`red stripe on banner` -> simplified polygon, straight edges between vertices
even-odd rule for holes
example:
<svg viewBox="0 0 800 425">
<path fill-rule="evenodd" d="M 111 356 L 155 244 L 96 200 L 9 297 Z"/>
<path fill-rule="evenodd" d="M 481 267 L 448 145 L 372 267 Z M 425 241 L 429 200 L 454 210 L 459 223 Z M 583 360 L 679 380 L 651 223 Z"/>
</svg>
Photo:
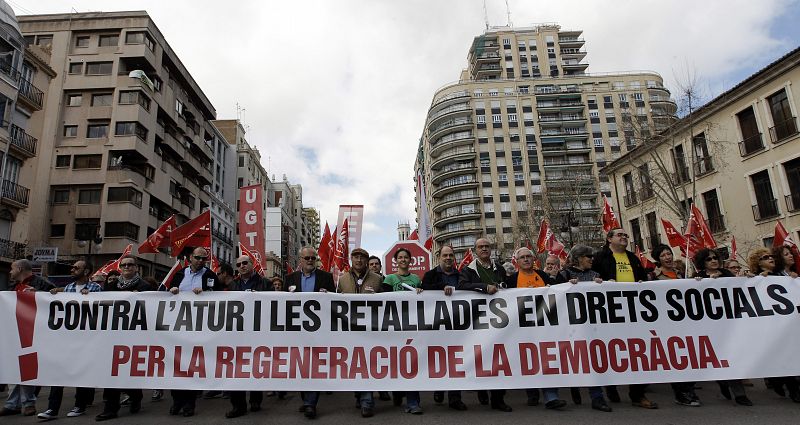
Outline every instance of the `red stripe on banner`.
<svg viewBox="0 0 800 425">
<path fill-rule="evenodd" d="M 16 315 L 19 338 L 21 347 L 24 349 L 32 346 L 33 342 L 34 330 L 37 306 L 36 307 L 35 291 L 24 291 L 17 292 Z M 33 352 L 19 357 L 20 376 L 22 381 L 26 381 L 36 379 L 38 375 L 38 360 L 37 353 Z"/>
</svg>

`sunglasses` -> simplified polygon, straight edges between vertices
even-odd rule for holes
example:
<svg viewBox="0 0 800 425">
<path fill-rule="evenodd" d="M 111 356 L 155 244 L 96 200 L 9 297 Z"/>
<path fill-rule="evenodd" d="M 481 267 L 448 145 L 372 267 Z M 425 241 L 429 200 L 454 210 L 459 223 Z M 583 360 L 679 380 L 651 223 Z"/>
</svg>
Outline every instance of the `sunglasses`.
<svg viewBox="0 0 800 425">
<path fill-rule="evenodd" d="M 594 255 L 592 254 L 589 254 L 581 256 L 584 257 L 592 259 L 594 258 Z"/>
<path fill-rule="evenodd" d="M 305 260 L 307 261 L 316 260 L 317 257 L 315 256 L 305 256 L 301 258 Z"/>
<path fill-rule="evenodd" d="M 626 233 L 616 233 L 615 236 L 626 238 L 627 238 L 630 236 Z"/>
<path fill-rule="evenodd" d="M 134 263 L 120 263 L 120 265 L 119 265 L 121 268 L 134 267 L 137 265 Z"/>
<path fill-rule="evenodd" d="M 206 256 L 195 256 L 197 255 L 193 256 L 194 259 L 199 260 L 204 260 L 204 261 L 208 259 L 208 257 Z"/>
<path fill-rule="evenodd" d="M 760 260 L 763 261 L 764 261 L 775 258 L 774 257 L 774 256 L 770 254 L 768 254 L 760 257 Z"/>
<path fill-rule="evenodd" d="M 237 262 L 236 265 L 238 267 L 249 264 L 249 261 L 245 261 L 247 260 L 241 262 Z"/>
<path fill-rule="evenodd" d="M 713 256 L 709 257 L 708 257 L 704 260 L 707 262 L 709 262 L 718 260 L 718 258 Z"/>
</svg>

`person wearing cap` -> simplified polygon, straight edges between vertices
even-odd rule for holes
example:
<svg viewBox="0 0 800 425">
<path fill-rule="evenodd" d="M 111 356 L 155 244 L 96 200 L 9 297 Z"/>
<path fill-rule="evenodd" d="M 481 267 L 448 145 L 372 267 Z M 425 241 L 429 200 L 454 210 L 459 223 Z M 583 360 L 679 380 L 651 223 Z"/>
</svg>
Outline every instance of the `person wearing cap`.
<svg viewBox="0 0 800 425">
<path fill-rule="evenodd" d="M 349 271 L 341 275 L 338 282 L 337 292 L 345 294 L 372 294 L 379 291 L 382 283 L 382 278 L 373 272 L 368 267 L 369 253 L 362 248 L 355 248 L 351 253 L 351 267 Z M 374 400 L 372 391 L 355 392 L 358 406 L 361 410 L 361 415 L 366 418 L 374 416 Z"/>
</svg>

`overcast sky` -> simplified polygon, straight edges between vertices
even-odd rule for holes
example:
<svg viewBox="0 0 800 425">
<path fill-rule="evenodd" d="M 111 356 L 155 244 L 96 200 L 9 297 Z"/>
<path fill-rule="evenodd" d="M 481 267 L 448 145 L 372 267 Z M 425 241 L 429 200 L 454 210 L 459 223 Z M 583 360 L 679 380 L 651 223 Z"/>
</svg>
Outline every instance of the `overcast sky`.
<svg viewBox="0 0 800 425">
<path fill-rule="evenodd" d="M 318 0 L 262 1 L 94 0 L 6 0 L 18 14 L 146 10 L 215 107 L 219 119 L 237 118 L 236 103 L 245 109 L 242 119 L 249 128 L 247 139 L 261 150 L 265 168 L 280 180 L 285 173 L 291 182 L 304 185 L 304 205 L 319 208 L 324 221 L 335 222 L 339 204 L 365 204 L 366 212 L 362 245 L 371 253 L 382 254 L 396 238 L 397 222 L 414 220 L 413 164 L 426 113 L 436 89 L 459 78 L 473 37 L 483 32 L 485 25 L 483 0 Z M 800 44 L 800 0 L 707 0 L 531 1 L 509 0 L 512 24 L 519 27 L 545 22 L 557 22 L 564 29 L 583 29 L 590 72 L 650 70 L 660 73 L 669 87 L 689 70 L 696 74 L 708 100 Z M 486 0 L 490 26 L 507 25 L 505 0 Z"/>
</svg>

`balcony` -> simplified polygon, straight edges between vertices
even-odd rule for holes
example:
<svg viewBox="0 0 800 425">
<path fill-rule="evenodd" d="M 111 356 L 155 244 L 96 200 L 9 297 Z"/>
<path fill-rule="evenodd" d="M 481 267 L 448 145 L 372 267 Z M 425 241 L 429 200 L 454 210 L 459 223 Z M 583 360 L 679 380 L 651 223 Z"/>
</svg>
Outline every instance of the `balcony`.
<svg viewBox="0 0 800 425">
<path fill-rule="evenodd" d="M 703 176 L 715 170 L 711 156 L 706 156 L 708 157 L 696 158 L 695 161 L 696 161 L 694 165 L 695 176 L 698 177 Z"/>
<path fill-rule="evenodd" d="M 501 65 L 493 64 L 487 64 L 474 67 L 472 71 L 472 76 L 478 80 L 493 76 L 498 78 L 501 73 L 502 69 Z"/>
<path fill-rule="evenodd" d="M 768 199 L 762 203 L 760 202 L 752 206 L 753 216 L 756 221 L 761 221 L 773 218 L 779 215 L 778 203 L 777 199 Z"/>
<path fill-rule="evenodd" d="M 486 52 L 481 54 L 473 56 L 473 60 L 479 63 L 488 62 L 499 62 L 501 57 L 499 53 L 495 52 Z"/>
<path fill-rule="evenodd" d="M 677 167 L 678 172 L 672 173 L 672 179 L 674 184 L 680 184 L 688 182 L 690 180 L 689 169 L 687 166 Z"/>
<path fill-rule="evenodd" d="M 590 167 L 594 164 L 590 161 L 571 161 L 560 159 L 558 160 L 544 161 L 542 166 L 549 167 Z"/>
<path fill-rule="evenodd" d="M 470 212 L 464 212 L 460 211 L 452 213 L 447 214 L 443 214 L 435 218 L 433 222 L 433 227 L 440 227 L 450 223 L 466 220 L 471 220 L 480 219 L 481 214 L 480 211 L 474 210 Z"/>
<path fill-rule="evenodd" d="M 785 200 L 787 207 L 788 212 L 794 212 L 800 210 L 800 188 L 791 188 L 793 189 L 791 194 L 785 196 Z"/>
<path fill-rule="evenodd" d="M 470 174 L 474 175 L 474 171 L 476 170 L 476 166 L 472 163 L 459 163 L 447 166 L 437 171 L 433 171 L 432 176 L 431 183 L 436 184 L 446 178 L 464 174 Z"/>
<path fill-rule="evenodd" d="M 431 169 L 437 169 L 447 164 L 460 161 L 474 158 L 476 152 L 473 146 L 460 146 L 443 152 L 438 158 L 431 163 Z"/>
<path fill-rule="evenodd" d="M 762 137 L 762 133 L 757 133 L 739 142 L 740 155 L 744 157 L 744 156 L 748 156 L 761 151 L 765 149 Z"/>
<path fill-rule="evenodd" d="M 230 246 L 234 246 L 232 238 L 226 235 L 222 232 L 218 230 L 212 230 L 212 234 L 213 238 Z"/>
<path fill-rule="evenodd" d="M 0 202 L 19 208 L 27 208 L 29 201 L 29 189 L 8 180 L 3 180 L 2 193 L 0 196 Z"/>
<path fill-rule="evenodd" d="M 446 131 L 467 130 L 472 130 L 472 120 L 469 118 L 457 118 L 446 121 L 434 128 L 429 130 L 429 139 L 435 139 L 443 135 Z"/>
<path fill-rule="evenodd" d="M 433 212 L 436 213 L 445 209 L 455 206 L 469 203 L 473 203 L 479 199 L 477 192 L 471 194 L 455 196 L 445 197 L 433 205 Z"/>
<path fill-rule="evenodd" d="M 460 226 L 444 230 L 437 230 L 435 233 L 435 237 L 437 240 L 441 239 L 474 234 L 480 234 L 484 232 L 483 228 L 479 226 Z"/>
<path fill-rule="evenodd" d="M 585 40 L 583 38 L 577 37 L 559 37 L 558 41 L 560 46 L 563 47 L 566 45 L 581 45 L 585 44 Z"/>
<path fill-rule="evenodd" d="M 28 134 L 21 128 L 13 124 L 11 124 L 9 128 L 10 144 L 15 151 L 22 156 L 29 158 L 36 156 L 37 139 Z"/>
<path fill-rule="evenodd" d="M 36 87 L 28 80 L 20 74 L 19 79 L 18 100 L 20 100 L 29 107 L 35 110 L 42 110 L 43 104 L 43 92 Z"/>
<path fill-rule="evenodd" d="M 585 128 L 581 128 L 577 129 L 566 128 L 558 129 L 551 128 L 549 129 L 542 129 L 540 133 L 540 138 L 560 137 L 565 138 L 587 138 L 589 133 Z"/>
<path fill-rule="evenodd" d="M 544 110 L 555 109 L 582 109 L 584 106 L 583 102 L 579 101 L 565 101 L 551 101 L 537 102 L 537 107 L 540 111 Z"/>
<path fill-rule="evenodd" d="M 442 152 L 450 148 L 461 146 L 472 146 L 474 143 L 474 135 L 470 132 L 461 132 L 447 135 L 438 139 L 430 148 L 430 156 L 434 158 L 438 157 Z"/>
<path fill-rule="evenodd" d="M 456 191 L 460 189 L 465 189 L 478 186 L 478 181 L 472 176 L 464 176 L 468 178 L 461 178 L 456 180 L 450 181 L 446 181 L 435 189 L 432 194 L 433 198 L 437 198 L 448 193 Z"/>
<path fill-rule="evenodd" d="M 775 127 L 771 127 L 769 130 L 771 138 L 773 144 L 777 144 L 782 142 L 791 137 L 798 134 L 798 129 L 796 117 L 792 117 L 788 119 L 781 122 L 776 123 Z"/>
<path fill-rule="evenodd" d="M 472 96 L 465 90 L 461 91 L 450 93 L 442 97 L 435 99 L 432 104 L 430 109 L 432 110 L 438 107 L 451 102 L 460 101 L 466 99 L 468 99 Z"/>
<path fill-rule="evenodd" d="M 437 119 L 449 114 L 453 114 L 461 112 L 465 112 L 471 116 L 472 109 L 470 108 L 468 103 L 462 103 L 449 106 L 439 110 L 433 114 L 429 116 L 429 128 L 433 126 L 433 125 Z"/>
<path fill-rule="evenodd" d="M 22 243 L 12 241 L 5 239 L 0 239 L 0 258 L 6 259 L 11 261 L 15 261 L 20 259 L 25 258 L 27 245 Z"/>
<path fill-rule="evenodd" d="M 718 233 L 722 232 L 726 230 L 725 220 L 724 219 L 724 215 L 718 215 L 716 216 L 709 216 L 706 222 L 710 230 L 714 233 Z"/>
<path fill-rule="evenodd" d="M 655 192 L 654 191 L 650 185 L 646 186 L 642 184 L 642 188 L 639 191 L 640 199 L 643 201 L 653 198 L 655 196 Z"/>
<path fill-rule="evenodd" d="M 635 191 L 629 191 L 624 195 L 623 196 L 623 200 L 625 207 L 629 207 L 638 203 L 636 193 Z"/>
</svg>

